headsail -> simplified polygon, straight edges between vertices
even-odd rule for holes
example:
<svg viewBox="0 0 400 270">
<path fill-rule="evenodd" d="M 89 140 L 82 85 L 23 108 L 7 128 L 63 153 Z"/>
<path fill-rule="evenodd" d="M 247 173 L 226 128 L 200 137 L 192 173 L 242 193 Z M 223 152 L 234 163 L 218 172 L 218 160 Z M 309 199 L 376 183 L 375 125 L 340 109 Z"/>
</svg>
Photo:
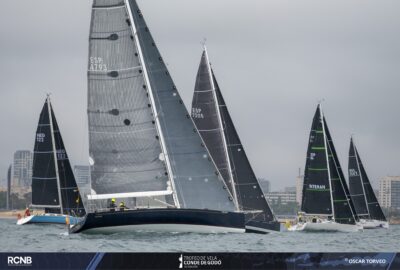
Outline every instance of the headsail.
<svg viewBox="0 0 400 270">
<path fill-rule="evenodd" d="M 174 190 L 174 202 L 177 207 L 222 210 L 234 210 L 234 204 L 229 199 L 229 194 L 224 188 L 223 180 L 216 174 L 217 170 L 212 162 L 173 82 L 135 0 L 94 0 L 92 15 L 89 57 L 89 112 L 90 154 L 93 161 L 92 169 L 92 187 L 97 194 L 114 193 L 130 193 L 152 191 L 157 191 L 155 194 L 165 194 L 159 191 Z"/>
<path fill-rule="evenodd" d="M 192 116 L 206 145 L 217 164 L 219 170 L 232 194 L 236 195 L 238 206 L 241 211 L 248 212 L 246 220 L 274 221 L 275 218 L 266 200 L 253 170 L 248 159 L 225 102 L 214 74 L 210 66 L 206 49 L 204 50 L 199 68 L 192 105 Z"/>
<path fill-rule="evenodd" d="M 349 153 L 349 179 L 350 191 L 355 207 L 356 211 L 359 216 L 364 218 L 377 220 L 386 221 L 385 216 L 378 202 L 363 165 L 358 152 L 355 145 L 353 138 L 351 138 Z"/>
<path fill-rule="evenodd" d="M 352 200 L 350 194 L 346 181 L 341 167 L 339 161 L 332 139 L 331 135 L 324 116 L 324 128 L 326 135 L 329 164 L 333 203 L 334 207 L 334 218 L 336 222 L 346 224 L 354 224 L 358 219 Z"/>
<path fill-rule="evenodd" d="M 58 171 L 60 184 L 60 190 L 62 201 L 63 210 L 63 214 L 82 217 L 86 214 L 85 210 L 79 190 L 72 169 L 66 149 L 64 145 L 60 130 L 53 110 L 50 103 L 51 116 L 52 121 L 54 138 L 57 160 Z"/>
</svg>

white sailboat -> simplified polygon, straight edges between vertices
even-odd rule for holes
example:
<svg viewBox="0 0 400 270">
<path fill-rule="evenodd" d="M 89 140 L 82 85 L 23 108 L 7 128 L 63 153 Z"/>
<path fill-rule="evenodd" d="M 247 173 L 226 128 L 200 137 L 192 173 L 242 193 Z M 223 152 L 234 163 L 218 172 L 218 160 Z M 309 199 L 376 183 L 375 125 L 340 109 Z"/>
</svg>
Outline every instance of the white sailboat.
<svg viewBox="0 0 400 270">
<path fill-rule="evenodd" d="M 362 230 L 362 226 L 357 223 L 358 219 L 348 189 L 325 118 L 322 111 L 321 105 L 319 104 L 314 117 L 310 134 L 305 170 L 305 174 L 303 188 L 303 196 L 301 210 L 298 217 L 298 223 L 288 229 L 291 231 L 323 231 L 346 232 L 353 232 Z"/>
</svg>

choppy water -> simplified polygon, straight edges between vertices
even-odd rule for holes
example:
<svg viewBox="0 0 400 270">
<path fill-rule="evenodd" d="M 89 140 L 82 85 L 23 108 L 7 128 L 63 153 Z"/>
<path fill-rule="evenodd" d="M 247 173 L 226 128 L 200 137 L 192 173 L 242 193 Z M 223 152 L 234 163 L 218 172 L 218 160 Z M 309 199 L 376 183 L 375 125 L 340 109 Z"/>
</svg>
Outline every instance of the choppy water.
<svg viewBox="0 0 400 270">
<path fill-rule="evenodd" d="M 68 235 L 64 227 L 60 225 L 36 225 L 16 226 L 14 220 L 0 219 L 0 252 L 19 252 L 23 251 L 30 252 L 99 252 L 176 252 L 180 251 L 189 252 L 310 252 L 392 252 L 400 251 L 400 225 L 392 226 L 387 230 L 382 229 L 353 233 L 312 233 L 290 232 L 275 233 L 266 235 L 252 234 L 206 234 L 184 233 L 154 233 L 150 232 L 120 233 L 108 235 L 76 234 Z"/>
</svg>

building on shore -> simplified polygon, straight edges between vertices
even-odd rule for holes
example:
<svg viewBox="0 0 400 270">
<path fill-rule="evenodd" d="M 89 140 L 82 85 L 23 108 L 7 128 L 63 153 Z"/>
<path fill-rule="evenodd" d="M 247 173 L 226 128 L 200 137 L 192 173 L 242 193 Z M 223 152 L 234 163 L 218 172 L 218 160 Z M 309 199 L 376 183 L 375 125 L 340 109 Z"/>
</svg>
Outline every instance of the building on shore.
<svg viewBox="0 0 400 270">
<path fill-rule="evenodd" d="M 16 187 L 14 191 L 20 191 L 29 190 L 31 186 L 32 180 L 32 169 L 33 155 L 31 151 L 27 150 L 19 150 L 14 153 L 13 165 L 13 169 L 12 188 Z"/>
<path fill-rule="evenodd" d="M 258 178 L 259 183 L 264 194 L 266 194 L 270 192 L 271 192 L 271 185 L 270 181 L 263 178 Z"/>
<path fill-rule="evenodd" d="M 385 208 L 393 208 L 400 209 L 400 176 L 385 176 L 387 177 L 382 177 L 380 180 L 379 193 L 379 201 L 381 206 Z"/>
<path fill-rule="evenodd" d="M 296 201 L 299 206 L 301 206 L 302 200 L 303 185 L 304 181 L 304 175 L 301 174 L 301 169 L 299 169 L 299 173 L 297 177 L 296 178 Z"/>
<path fill-rule="evenodd" d="M 270 192 L 266 194 L 266 197 L 269 203 L 274 204 L 279 204 L 285 205 L 289 203 L 296 203 L 296 187 L 287 187 L 283 190 L 285 191 Z"/>
<path fill-rule="evenodd" d="M 7 210 L 11 210 L 11 189 L 12 171 L 12 165 L 10 165 L 7 172 L 7 186 L 6 203 L 6 208 Z"/>
</svg>

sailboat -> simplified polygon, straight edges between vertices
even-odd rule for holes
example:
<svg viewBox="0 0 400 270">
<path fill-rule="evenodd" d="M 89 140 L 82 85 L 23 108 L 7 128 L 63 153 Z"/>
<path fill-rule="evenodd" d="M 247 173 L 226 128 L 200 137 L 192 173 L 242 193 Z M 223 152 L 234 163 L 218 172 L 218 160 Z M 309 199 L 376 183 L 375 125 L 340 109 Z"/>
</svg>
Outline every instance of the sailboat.
<svg viewBox="0 0 400 270">
<path fill-rule="evenodd" d="M 349 164 L 348 168 L 350 193 L 357 213 L 360 219 L 360 223 L 364 229 L 385 228 L 390 227 L 376 197 L 361 160 L 353 138 L 351 138 L 349 152 Z"/>
<path fill-rule="evenodd" d="M 307 155 L 303 188 L 303 195 L 301 209 L 298 219 L 298 224 L 288 229 L 294 231 L 322 231 L 353 232 L 362 230 L 362 226 L 358 224 L 358 217 L 355 211 L 353 203 L 335 150 L 330 132 L 320 104 L 319 103 L 314 117 L 310 134 Z"/>
<path fill-rule="evenodd" d="M 234 203 L 187 110 L 173 81 L 140 10 L 135 0 L 93 0 L 89 43 L 88 84 L 89 154 L 91 172 L 91 193 L 88 197 L 91 209 L 83 222 L 72 227 L 71 232 L 111 232 L 139 230 L 185 232 L 244 232 L 244 214 L 236 211 Z"/>
<path fill-rule="evenodd" d="M 276 219 L 264 195 L 246 154 L 228 110 L 210 63 L 206 46 L 205 44 L 198 71 L 192 105 L 192 117 L 204 142 L 216 164 L 219 172 L 225 182 L 238 210 L 245 214 L 246 222 L 246 232 L 267 233 L 273 231 L 280 231 L 280 224 Z"/>
<path fill-rule="evenodd" d="M 47 96 L 46 100 L 41 112 L 36 133 L 33 159 L 32 176 L 32 201 L 31 208 L 44 210 L 44 214 L 26 216 L 17 221 L 17 225 L 39 223 L 66 224 L 66 219 L 69 219 L 70 224 L 78 223 L 86 213 L 82 201 L 80 194 L 69 160 L 61 135 L 50 100 L 50 96 Z"/>
</svg>

